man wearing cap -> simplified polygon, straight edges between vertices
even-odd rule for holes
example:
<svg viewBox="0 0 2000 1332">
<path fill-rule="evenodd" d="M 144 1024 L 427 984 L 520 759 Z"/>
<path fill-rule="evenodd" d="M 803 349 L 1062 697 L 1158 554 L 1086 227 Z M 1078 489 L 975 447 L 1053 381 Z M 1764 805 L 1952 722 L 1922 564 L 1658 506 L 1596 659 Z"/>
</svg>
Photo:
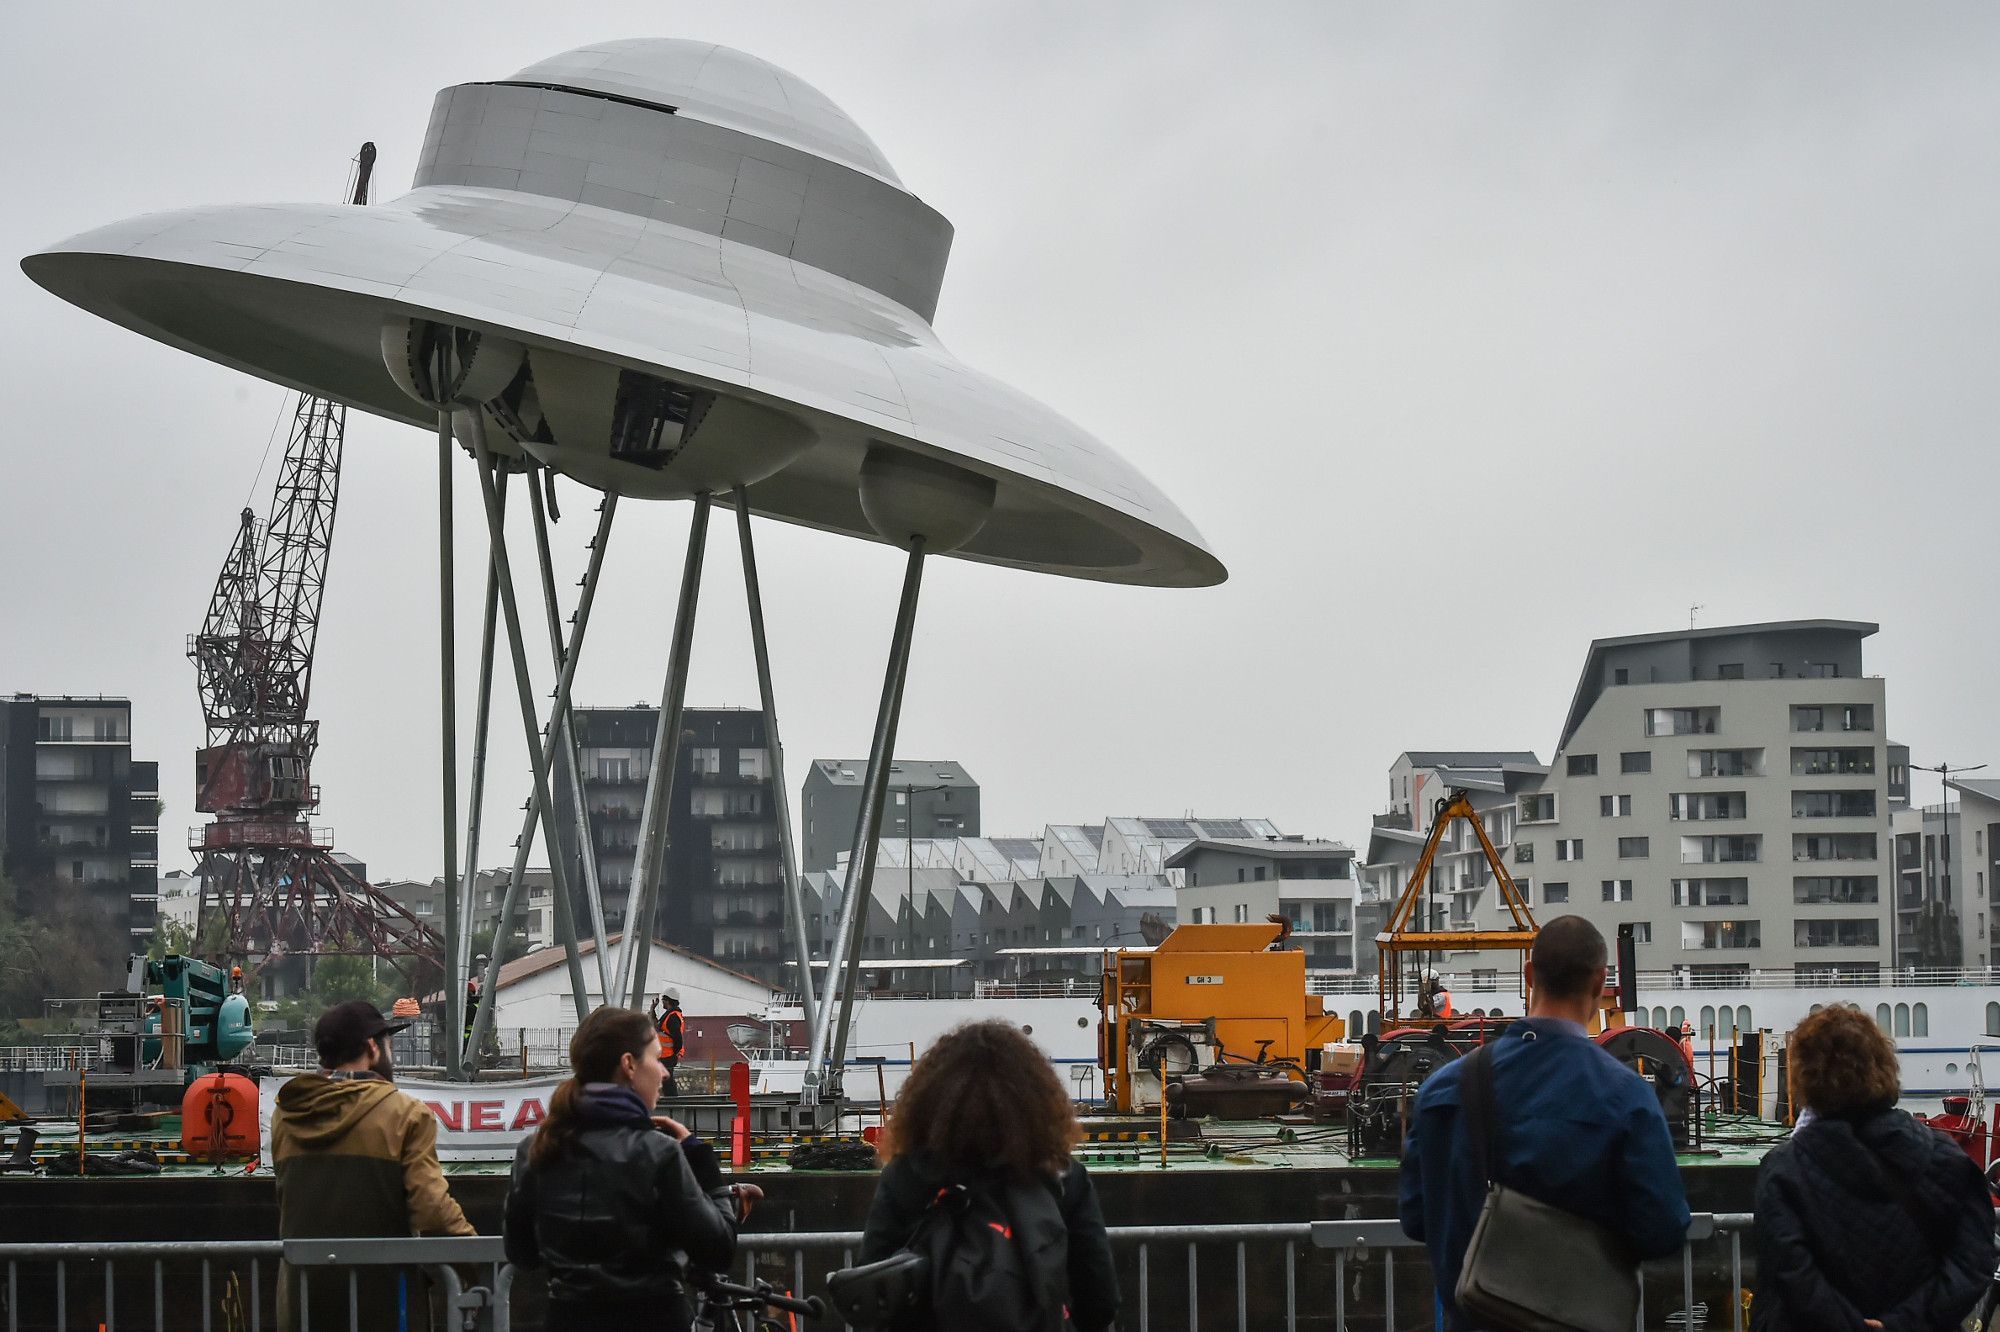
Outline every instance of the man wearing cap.
<svg viewBox="0 0 2000 1332">
<path fill-rule="evenodd" d="M 475 1234 L 448 1190 L 436 1154 L 436 1118 L 422 1103 L 394 1089 L 389 1036 L 410 1024 L 387 1019 L 372 1004 L 357 999 L 327 1009 L 313 1031 L 322 1071 L 292 1078 L 278 1091 L 272 1124 L 270 1154 L 276 1181 L 281 1239 Z M 410 1327 L 421 1326 L 427 1302 L 423 1290 L 399 1289 L 397 1274 L 362 1270 L 357 1289 L 359 1327 L 396 1327 L 399 1305 L 409 1310 Z M 329 1328 L 350 1326 L 347 1273 L 328 1268 L 309 1284 L 311 1324 Z M 282 1270 L 279 1298 L 280 1328 L 298 1326 L 297 1272 Z"/>
</svg>

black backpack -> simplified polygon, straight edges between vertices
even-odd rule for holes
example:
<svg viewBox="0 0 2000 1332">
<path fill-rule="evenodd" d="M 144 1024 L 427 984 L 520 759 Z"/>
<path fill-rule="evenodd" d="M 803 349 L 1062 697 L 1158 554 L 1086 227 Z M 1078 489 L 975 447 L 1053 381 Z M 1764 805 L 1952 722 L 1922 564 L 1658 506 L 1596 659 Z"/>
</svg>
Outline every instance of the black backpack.
<svg viewBox="0 0 2000 1332">
<path fill-rule="evenodd" d="M 956 1184 L 940 1188 L 908 1247 L 928 1257 L 931 1312 L 936 1325 L 961 1332 L 1056 1332 L 1068 1326 L 1067 1228 L 1053 1182 L 1049 1185 Z"/>
<path fill-rule="evenodd" d="M 918 1325 L 961 1332 L 1060 1332 L 1068 1327 L 1067 1231 L 1056 1183 L 1017 1185 L 981 1181 L 941 1186 L 902 1249 L 888 1258 L 830 1275 L 827 1288 L 836 1310 L 844 1320 L 860 1328 Z"/>
</svg>

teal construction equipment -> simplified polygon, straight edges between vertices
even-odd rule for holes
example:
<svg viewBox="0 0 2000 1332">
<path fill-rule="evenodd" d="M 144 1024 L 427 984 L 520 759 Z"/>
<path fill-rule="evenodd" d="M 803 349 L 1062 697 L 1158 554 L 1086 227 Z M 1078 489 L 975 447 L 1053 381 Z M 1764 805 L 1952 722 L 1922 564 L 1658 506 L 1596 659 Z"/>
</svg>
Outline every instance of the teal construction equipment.
<svg viewBox="0 0 2000 1332">
<path fill-rule="evenodd" d="M 144 961 L 142 993 L 148 995 L 143 1025 L 147 1037 L 140 1061 L 147 1066 L 184 1068 L 189 1081 L 232 1059 L 251 1045 L 253 1038 L 248 1001 L 242 994 L 233 992 L 226 972 L 196 958 L 170 954 L 156 961 L 133 957 L 133 972 Z M 157 1004 L 152 996 L 157 986 Z"/>
</svg>

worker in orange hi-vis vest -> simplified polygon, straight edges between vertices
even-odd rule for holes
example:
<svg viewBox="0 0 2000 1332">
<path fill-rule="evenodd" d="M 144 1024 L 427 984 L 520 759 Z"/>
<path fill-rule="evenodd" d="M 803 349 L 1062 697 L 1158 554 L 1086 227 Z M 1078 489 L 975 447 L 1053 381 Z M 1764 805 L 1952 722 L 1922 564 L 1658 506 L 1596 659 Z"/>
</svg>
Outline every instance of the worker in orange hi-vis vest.
<svg viewBox="0 0 2000 1332">
<path fill-rule="evenodd" d="M 654 1017 L 658 1033 L 660 1058 L 667 1071 L 661 1094 L 670 1098 L 678 1096 L 675 1070 L 685 1049 L 684 1020 L 677 991 L 669 988 L 662 993 L 656 1006 L 649 1008 L 649 1013 Z"/>
</svg>

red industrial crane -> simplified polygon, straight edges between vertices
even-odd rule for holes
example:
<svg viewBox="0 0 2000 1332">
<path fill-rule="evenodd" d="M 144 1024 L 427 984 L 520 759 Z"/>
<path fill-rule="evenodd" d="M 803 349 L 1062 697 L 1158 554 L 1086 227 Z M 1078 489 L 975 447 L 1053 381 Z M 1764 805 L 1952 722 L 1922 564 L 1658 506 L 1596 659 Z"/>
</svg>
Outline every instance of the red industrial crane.
<svg viewBox="0 0 2000 1332">
<path fill-rule="evenodd" d="M 405 907 L 382 894 L 334 858 L 331 835 L 306 820 L 320 800 L 310 772 L 319 727 L 307 714 L 318 623 L 335 517 L 346 408 L 324 398 L 302 393 L 296 405 L 266 525 L 260 531 L 253 510 L 245 508 L 200 631 L 189 639 L 207 731 L 206 745 L 197 755 L 197 810 L 216 816 L 190 840 L 202 862 L 198 936 L 208 940 L 218 918 L 231 957 L 349 953 L 389 958 L 407 972 L 417 962 L 439 963 L 442 939 Z M 375 155 L 373 143 L 361 146 L 351 203 L 365 204 Z"/>
</svg>

